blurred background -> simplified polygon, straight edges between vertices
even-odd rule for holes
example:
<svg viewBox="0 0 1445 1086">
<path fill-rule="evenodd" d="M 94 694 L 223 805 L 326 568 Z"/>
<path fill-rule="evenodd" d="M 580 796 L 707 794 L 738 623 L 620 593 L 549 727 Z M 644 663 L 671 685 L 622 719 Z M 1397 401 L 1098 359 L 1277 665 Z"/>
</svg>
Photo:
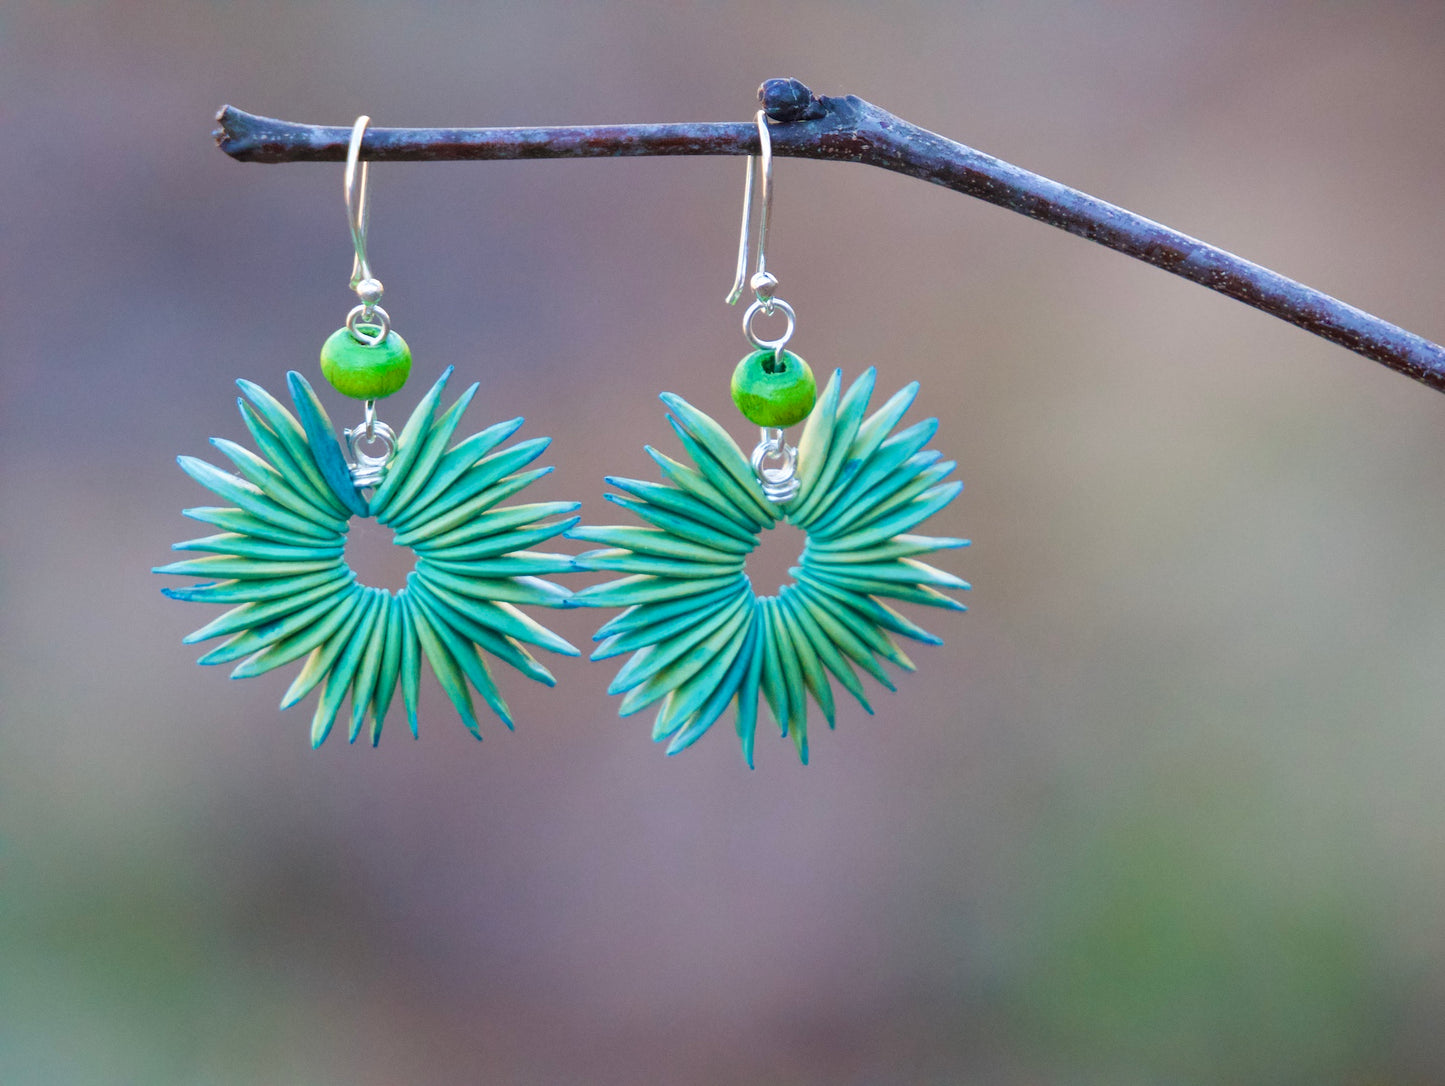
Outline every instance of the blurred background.
<svg viewBox="0 0 1445 1086">
<path fill-rule="evenodd" d="M 17 0 L 0 11 L 0 970 L 0 1082 L 25 1083 L 1445 1083 L 1445 565 L 1445 399 L 1414 382 L 1205 290 L 990 205 L 864 166 L 779 160 L 770 262 L 800 318 L 795 347 L 821 372 L 878 366 L 885 393 L 915 379 L 968 488 L 929 528 L 976 542 L 939 563 L 976 583 L 967 615 L 909 612 L 945 637 L 868 717 L 847 707 L 801 768 L 788 742 L 760 733 L 756 772 L 746 771 L 727 723 L 672 760 L 604 692 L 615 665 L 553 659 L 557 689 L 503 677 L 519 726 L 471 739 L 428 676 L 418 742 L 394 716 L 379 748 L 308 745 L 309 707 L 278 713 L 291 668 L 234 684 L 179 640 L 218 611 L 163 599 L 150 568 L 201 529 L 178 512 L 210 498 L 173 461 L 245 432 L 233 406 L 237 376 L 280 391 L 352 305 L 340 165 L 238 165 L 213 148 L 212 116 L 221 104 L 317 124 L 440 125 L 746 120 L 764 77 L 795 75 L 821 94 L 858 94 L 912 121 L 1196 235 L 1440 340 L 1445 11 L 1439 4 L 799 3 L 108 3 Z M 522 437 L 555 436 L 537 498 L 580 498 L 590 522 L 616 523 L 601 475 L 653 476 L 642 443 L 677 452 L 656 394 L 666 388 L 733 420 L 726 380 L 746 345 L 724 296 L 732 271 L 743 161 L 679 159 L 378 166 L 370 254 L 417 364 L 401 412 L 447 363 L 482 386 L 469 425 L 525 414 Z M 394 586 L 408 565 L 362 539 L 367 575 Z M 575 644 L 590 638 L 595 613 L 550 615 Z M 355 407 L 330 394 L 332 417 L 348 425 Z"/>
</svg>

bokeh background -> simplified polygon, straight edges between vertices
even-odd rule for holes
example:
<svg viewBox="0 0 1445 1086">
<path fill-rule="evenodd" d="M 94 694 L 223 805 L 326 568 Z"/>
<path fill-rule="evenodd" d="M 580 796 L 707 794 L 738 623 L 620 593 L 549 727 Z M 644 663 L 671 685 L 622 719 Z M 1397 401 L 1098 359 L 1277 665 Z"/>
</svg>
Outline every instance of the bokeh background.
<svg viewBox="0 0 1445 1086">
<path fill-rule="evenodd" d="M 179 642 L 215 610 L 163 600 L 148 569 L 199 528 L 178 513 L 208 497 L 173 464 L 215 435 L 243 438 L 232 379 L 280 388 L 352 305 L 340 165 L 239 166 L 213 148 L 210 118 L 220 104 L 316 123 L 468 125 L 747 119 L 762 78 L 793 74 L 821 93 L 856 93 L 923 125 L 1229 248 L 1436 339 L 1443 337 L 1445 11 L 1439 4 L 797 3 L 108 3 L 17 0 L 0 12 L 0 1082 L 29 1083 L 1445 1083 L 1445 399 L 1421 386 L 1210 292 L 997 208 L 868 167 L 779 160 L 771 261 L 800 317 L 796 347 L 822 371 L 878 365 L 886 391 L 916 378 L 969 487 L 932 527 L 976 542 L 941 562 L 976 583 L 968 615 L 919 615 L 946 637 L 870 718 L 847 708 L 802 769 L 786 741 L 761 735 L 756 772 L 745 770 L 727 724 L 672 760 L 604 694 L 613 667 L 561 659 L 555 691 L 508 677 L 517 733 L 494 724 L 478 745 L 428 684 L 419 743 L 394 718 L 379 748 L 307 745 L 308 710 L 276 711 L 290 669 L 234 685 Z M 582 499 L 589 520 L 614 523 L 601 475 L 651 473 L 642 442 L 673 448 L 656 394 L 667 388 L 728 419 L 727 375 L 745 345 L 723 296 L 732 270 L 743 162 L 703 158 L 378 166 L 371 255 L 418 365 L 406 401 L 447 363 L 481 385 L 474 423 L 525 414 L 524 436 L 555 435 L 541 497 Z M 382 584 L 405 573 L 383 539 L 360 540 L 356 562 Z M 595 616 L 566 612 L 554 624 L 581 644 Z"/>
</svg>

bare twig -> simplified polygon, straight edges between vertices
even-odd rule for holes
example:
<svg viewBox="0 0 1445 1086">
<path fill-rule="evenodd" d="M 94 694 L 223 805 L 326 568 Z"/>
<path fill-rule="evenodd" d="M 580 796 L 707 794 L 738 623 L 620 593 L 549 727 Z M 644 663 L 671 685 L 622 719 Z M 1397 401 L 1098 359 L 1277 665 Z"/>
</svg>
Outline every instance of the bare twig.
<svg viewBox="0 0 1445 1086">
<path fill-rule="evenodd" d="M 1057 227 L 1227 295 L 1407 375 L 1439 391 L 1445 391 L 1445 348 L 1298 282 L 1133 213 L 920 128 L 855 97 L 816 97 L 797 80 L 777 79 L 766 81 L 758 94 L 774 126 L 771 132 L 774 155 L 866 163 L 971 195 Z M 756 130 L 750 122 L 515 128 L 431 129 L 367 128 L 361 154 L 371 161 L 418 161 L 678 155 L 743 155 L 758 151 Z M 350 128 L 314 126 L 260 117 L 226 106 L 218 114 L 217 142 L 226 153 L 239 160 L 257 162 L 342 161 L 345 157 Z"/>
</svg>

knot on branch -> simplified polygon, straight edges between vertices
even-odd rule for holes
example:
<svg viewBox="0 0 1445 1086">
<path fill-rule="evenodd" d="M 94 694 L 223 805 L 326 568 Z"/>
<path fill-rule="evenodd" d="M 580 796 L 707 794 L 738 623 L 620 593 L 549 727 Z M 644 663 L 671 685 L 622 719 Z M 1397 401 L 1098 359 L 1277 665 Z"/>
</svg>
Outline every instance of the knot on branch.
<svg viewBox="0 0 1445 1086">
<path fill-rule="evenodd" d="M 763 82 L 759 88 L 758 97 L 765 113 L 771 120 L 784 123 L 797 121 L 818 119 L 826 115 L 826 109 L 805 84 L 795 78 L 772 78 Z"/>
</svg>

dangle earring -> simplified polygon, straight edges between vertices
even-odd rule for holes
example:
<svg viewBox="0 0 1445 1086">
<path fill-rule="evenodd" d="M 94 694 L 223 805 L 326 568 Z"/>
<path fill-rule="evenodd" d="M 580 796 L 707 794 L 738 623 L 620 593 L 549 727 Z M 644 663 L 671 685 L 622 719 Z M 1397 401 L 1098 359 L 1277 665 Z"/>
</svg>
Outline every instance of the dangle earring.
<svg viewBox="0 0 1445 1086">
<path fill-rule="evenodd" d="M 260 454 L 221 438 L 211 442 L 234 466 L 236 475 L 188 455 L 177 458 L 186 473 L 230 504 L 184 510 L 184 515 L 221 529 L 221 533 L 176 544 L 172 549 L 206 554 L 156 568 L 153 572 L 204 578 L 202 583 L 162 590 L 169 598 L 236 606 L 183 639 L 188 644 L 220 637 L 228 639 L 198 659 L 201 664 L 238 663 L 232 678 L 256 676 L 304 656 L 305 662 L 280 703 L 284 710 L 321 687 L 310 731 L 313 747 L 326 739 L 348 694 L 351 702 L 349 739 L 354 742 L 367 718 L 374 746 L 399 684 L 411 732 L 416 735 L 420 662 L 424 656 L 469 731 L 481 738 L 468 686 L 511 728 L 513 720 L 484 659 L 485 652 L 548 686 L 556 681 L 524 645 L 577 656 L 578 650 L 513 605 L 568 606 L 571 592 L 539 576 L 574 570 L 572 557 L 527 550 L 574 525 L 576 502 L 498 505 L 553 469 L 522 470 L 551 443 L 540 437 L 501 448 L 525 420 L 503 421 L 447 447 L 479 385 L 473 384 L 444 412 L 439 404 L 452 367 L 446 368 L 398 433 L 376 418 L 376 401 L 401 389 L 411 368 L 410 352 L 380 304 L 383 291 L 368 262 L 369 169 L 359 154 L 368 116 L 353 125 L 344 177 L 346 205 L 355 254 L 350 285 L 360 300 L 320 350 L 321 373 L 339 393 L 365 401 L 362 425 L 344 431 L 345 456 L 329 418 L 307 379 L 293 371 L 287 377 L 295 415 L 258 385 L 241 379 L 240 414 Z M 394 542 L 416 554 L 415 567 L 399 593 L 360 584 L 342 553 L 351 517 L 369 517 L 395 531 Z"/>
<path fill-rule="evenodd" d="M 774 295 L 779 281 L 766 268 L 766 244 L 772 204 L 772 155 L 766 115 L 760 110 L 757 119 L 760 147 L 756 170 L 753 156 L 748 157 L 737 266 L 733 286 L 725 301 L 732 306 L 741 298 L 745 282 L 754 292 L 754 300 L 743 314 L 743 330 L 755 349 L 739 362 L 732 376 L 731 391 L 736 406 L 746 419 L 761 427 L 761 439 L 749 461 L 766 498 L 773 503 L 786 503 L 798 495 L 800 485 L 796 475 L 797 449 L 784 441 L 783 429 L 806 419 L 816 403 L 816 383 L 810 367 L 801 357 L 785 349 L 795 330 L 796 315 L 791 305 Z M 771 316 L 780 312 L 787 322 L 782 336 L 772 340 L 760 339 L 752 326 L 757 315 Z M 761 174 L 755 271 L 749 279 L 747 274 L 756 174 Z M 768 460 L 782 460 L 782 465 L 772 468 L 764 466 Z"/>
<path fill-rule="evenodd" d="M 887 599 L 963 611 L 962 605 L 939 590 L 968 589 L 967 582 L 918 560 L 918 555 L 967 545 L 967 540 L 907 534 L 961 492 L 962 483 L 944 481 L 956 465 L 925 447 L 937 430 L 936 418 L 893 432 L 919 390 L 915 381 L 867 415 L 876 375 L 871 367 L 844 391 L 836 370 L 819 396 L 807 363 L 786 348 L 797 322 L 793 309 L 774 294 L 779 281 L 766 268 L 766 238 L 772 200 L 770 132 L 765 113 L 757 113 L 759 155 L 749 156 L 737 275 L 728 303 L 738 300 L 747 272 L 755 171 L 760 175 L 756 269 L 748 281 L 756 297 L 743 316 L 744 331 L 755 349 L 735 367 L 732 395 L 743 416 L 763 428 L 761 441 L 749 458 L 718 423 L 673 393 L 660 395 L 691 465 L 646 447 L 666 483 L 610 477 L 606 481 L 627 496 L 606 496 L 652 526 L 573 527 L 567 536 L 604 545 L 577 557 L 577 567 L 625 575 L 577 592 L 576 604 L 627 609 L 599 629 L 594 660 L 632 653 L 610 686 L 623 717 L 660 702 L 652 733 L 673 755 L 696 741 L 732 704 L 744 759 L 752 767 L 759 695 L 805 764 L 808 759 L 807 704 L 810 695 L 832 728 L 836 716 L 830 674 L 872 714 L 857 667 L 893 691 L 882 661 L 914 670 L 890 633 L 935 645 L 942 641 L 883 602 Z M 762 532 L 781 521 L 798 526 L 808 538 L 791 582 L 775 596 L 756 596 L 744 567 Z M 780 312 L 787 321 L 782 337 L 761 340 L 752 329 L 756 317 Z M 796 447 L 785 442 L 783 428 L 808 420 Z"/>
</svg>

